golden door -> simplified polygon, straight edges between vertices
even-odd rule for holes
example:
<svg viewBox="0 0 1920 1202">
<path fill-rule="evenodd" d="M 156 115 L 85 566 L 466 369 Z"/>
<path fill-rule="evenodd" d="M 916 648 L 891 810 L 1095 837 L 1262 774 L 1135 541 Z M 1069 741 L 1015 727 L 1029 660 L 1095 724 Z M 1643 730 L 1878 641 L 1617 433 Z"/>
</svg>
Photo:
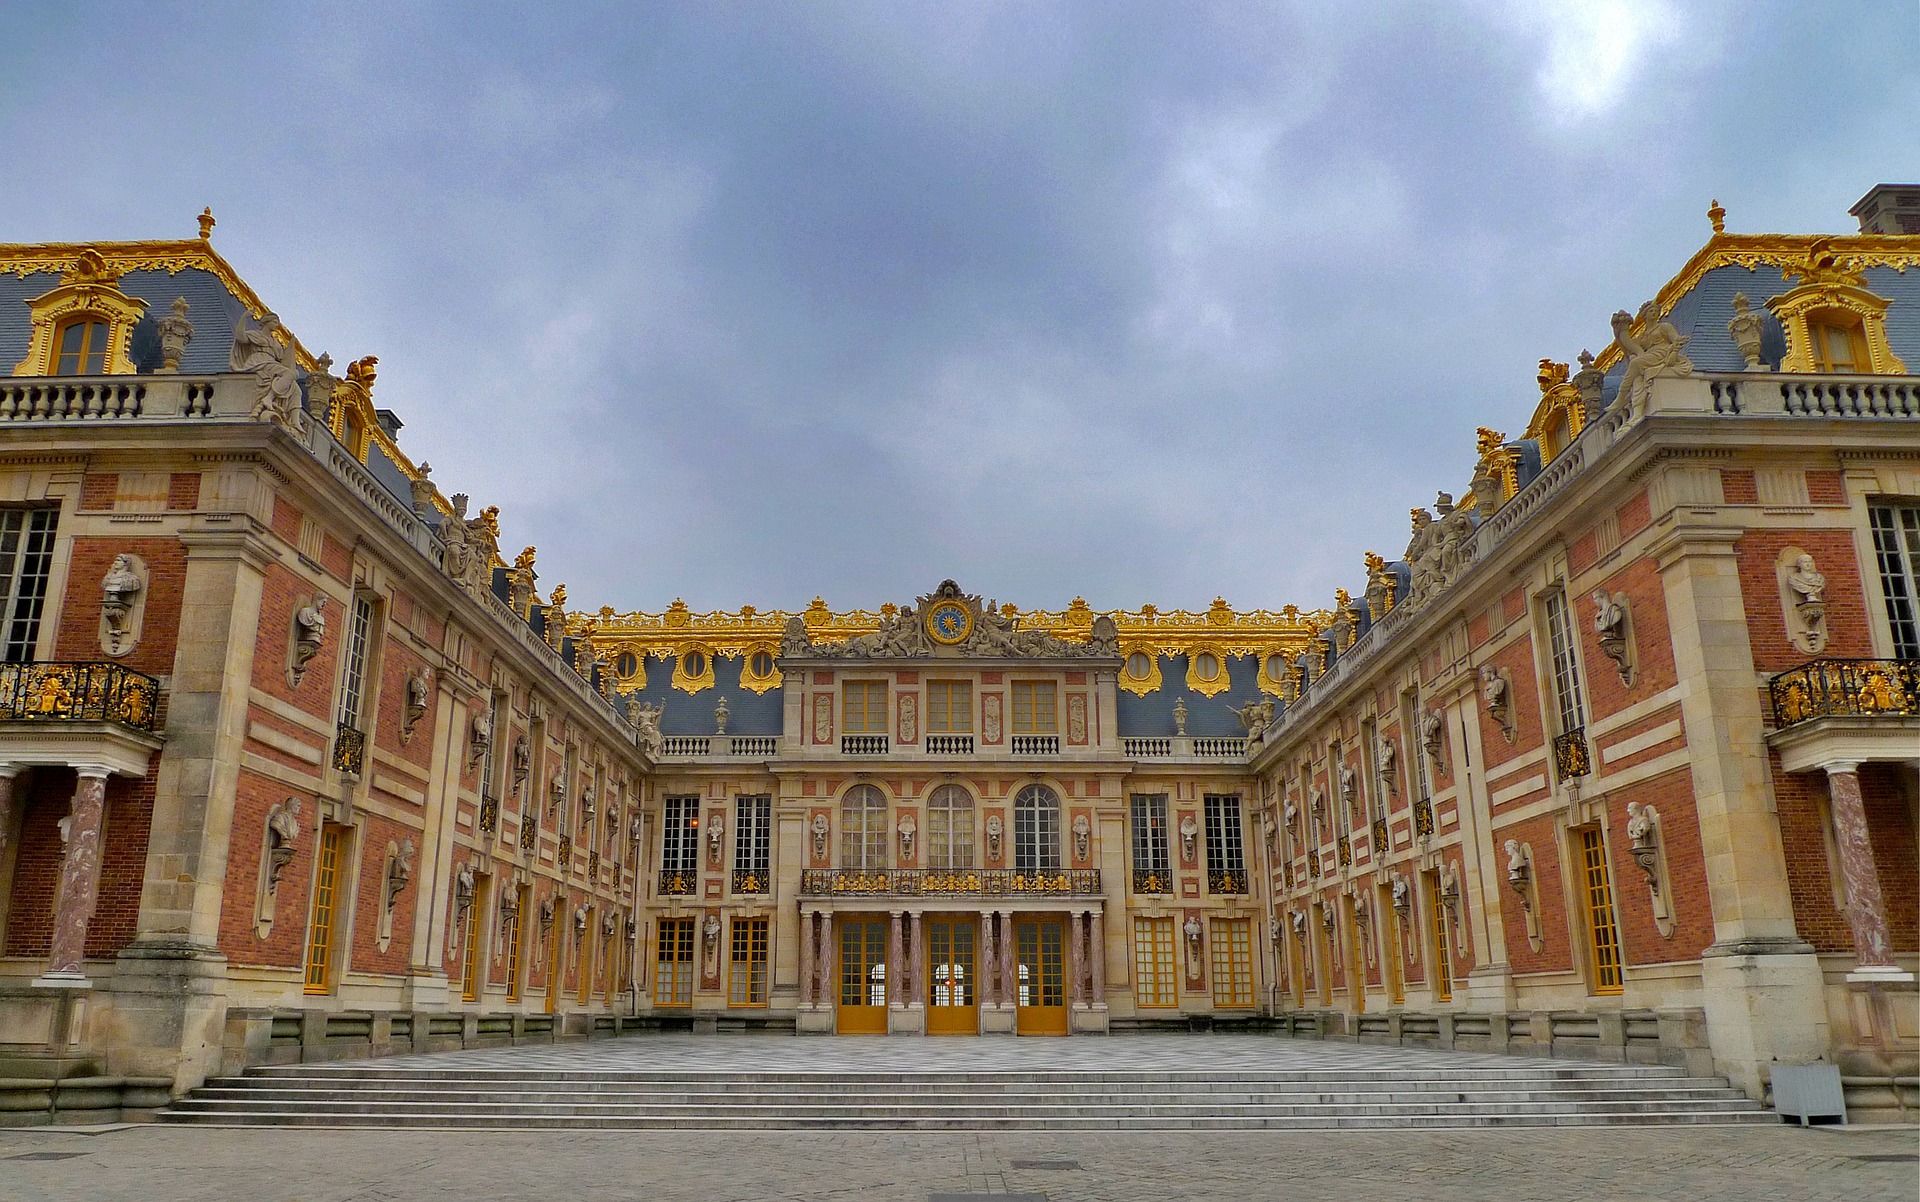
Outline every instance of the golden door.
<svg viewBox="0 0 1920 1202">
<path fill-rule="evenodd" d="M 928 1035 L 978 1033 L 976 978 L 976 921 L 970 918 L 931 918 L 926 920 L 928 997 L 927 1002 L 927 1031 Z"/>
<path fill-rule="evenodd" d="M 1065 923 L 1059 918 L 1020 918 L 1015 923 L 1017 975 L 1016 1031 L 1023 1035 L 1066 1035 L 1068 1026 L 1065 990 Z"/>
<path fill-rule="evenodd" d="M 887 967 L 888 921 L 883 918 L 843 918 L 839 922 L 839 1000 L 837 1010 L 837 1031 L 844 1034 L 885 1034 L 887 1030 Z"/>
</svg>

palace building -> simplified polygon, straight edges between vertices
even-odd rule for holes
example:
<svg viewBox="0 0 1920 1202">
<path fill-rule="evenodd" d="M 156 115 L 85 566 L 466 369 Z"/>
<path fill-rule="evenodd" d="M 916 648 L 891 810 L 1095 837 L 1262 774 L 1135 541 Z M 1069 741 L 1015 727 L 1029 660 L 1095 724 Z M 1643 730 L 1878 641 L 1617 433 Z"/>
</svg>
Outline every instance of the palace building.
<svg viewBox="0 0 1920 1202">
<path fill-rule="evenodd" d="M 1479 437 L 1397 554 L 1355 554 L 1355 592 L 1271 609 L 1021 609 L 949 579 L 904 605 L 795 611 L 580 610 L 504 544 L 499 511 L 444 493 L 377 402 L 372 355 L 341 369 L 299 341 L 213 248 L 210 212 L 192 240 L 0 246 L 0 546 L 0 1078 L 6 1121 L 143 1115 L 215 1075 L 257 1065 L 670 1029 L 1021 1037 L 1205 1028 L 1685 1066 L 1765 1096 L 1772 1064 L 1838 1063 L 1856 1114 L 1913 1116 L 1920 1103 L 1920 376 L 1920 234 L 1903 231 L 1920 189 L 1878 187 L 1856 207 L 1857 235 L 1730 234 L 1716 201 L 1706 244 L 1592 355 L 1539 363 L 1539 393 Z"/>
</svg>

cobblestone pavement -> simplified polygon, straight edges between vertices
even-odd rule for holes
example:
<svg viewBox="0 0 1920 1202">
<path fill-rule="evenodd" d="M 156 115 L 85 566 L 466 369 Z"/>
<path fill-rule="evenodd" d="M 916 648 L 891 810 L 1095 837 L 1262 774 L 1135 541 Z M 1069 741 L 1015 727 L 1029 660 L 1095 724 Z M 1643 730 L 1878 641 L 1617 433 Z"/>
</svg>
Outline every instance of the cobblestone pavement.
<svg viewBox="0 0 1920 1202">
<path fill-rule="evenodd" d="M 398 1200 L 560 1199 L 569 1202 L 924 1202 L 944 1194 L 1038 1195 L 1052 1202 L 1389 1198 L 1397 1202 L 1488 1202 L 1763 1199 L 1913 1202 L 1920 1193 L 1920 1132 L 1910 1129 L 1712 1128 L 1071 1135 L 972 1133 L 967 1134 L 635 1132 L 604 1133 L 223 1129 L 141 1125 L 93 1135 L 0 1129 L 0 1202 L 135 1198 L 145 1202 L 392 1202 Z M 1030 1162 L 1074 1162 L 1079 1168 L 1033 1166 Z M 65 1154 L 59 1159 L 19 1159 L 24 1154 Z"/>
</svg>

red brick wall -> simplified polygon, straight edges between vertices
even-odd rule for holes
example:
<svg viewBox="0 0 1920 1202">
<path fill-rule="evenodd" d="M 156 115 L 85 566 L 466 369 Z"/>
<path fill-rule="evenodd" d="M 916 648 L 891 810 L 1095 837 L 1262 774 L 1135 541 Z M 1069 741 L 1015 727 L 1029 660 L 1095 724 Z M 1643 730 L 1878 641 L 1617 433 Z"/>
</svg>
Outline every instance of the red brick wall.
<svg viewBox="0 0 1920 1202">
<path fill-rule="evenodd" d="M 290 687 L 287 674 L 291 624 L 296 610 L 309 603 L 318 590 L 288 569 L 274 564 L 264 574 L 260 624 L 255 649 L 253 679 L 254 686 L 272 697 L 297 706 L 321 719 L 332 720 L 332 696 L 338 658 L 346 640 L 351 619 L 348 607 L 338 596 L 329 596 L 325 612 L 327 634 L 319 651 L 309 663 L 300 687 Z"/>
<path fill-rule="evenodd" d="M 405 709 L 408 675 L 426 663 L 403 638 L 388 637 L 381 660 L 381 680 L 378 716 L 372 733 L 375 745 L 420 768 L 423 778 L 430 766 L 435 716 L 434 689 L 429 687 L 427 708 L 415 725 L 411 739 L 402 745 L 401 732 Z M 465 771 L 465 739 L 460 741 L 460 770 Z M 510 754 L 510 742 L 506 749 L 496 749 L 502 754 Z"/>
<path fill-rule="evenodd" d="M 1871 848 L 1874 856 L 1893 949 L 1897 952 L 1920 951 L 1920 862 L 1916 861 L 1914 800 L 1903 785 L 1901 766 L 1887 763 L 1868 763 L 1859 769 Z"/>
<path fill-rule="evenodd" d="M 1499 828 L 1494 834 L 1495 857 L 1487 864 L 1502 892 L 1500 907 L 1509 963 L 1516 974 L 1573 970 L 1575 962 L 1569 936 L 1584 938 L 1583 928 L 1570 927 L 1554 817 L 1548 813 Z M 1507 852 L 1505 845 L 1509 839 L 1530 845 L 1532 853 L 1536 925 L 1543 943 L 1540 951 L 1535 953 L 1528 941 L 1526 915 L 1506 879 Z"/>
<path fill-rule="evenodd" d="M 238 777 L 228 852 L 228 862 L 219 937 L 221 950 L 236 964 L 294 967 L 302 964 L 318 827 L 318 805 L 311 796 L 297 794 L 301 799 L 300 830 L 292 860 L 284 867 L 276 895 L 274 924 L 267 940 L 255 938 L 254 912 L 268 810 L 295 793 L 282 784 L 242 768 Z"/>
<path fill-rule="evenodd" d="M 1630 538 L 1650 524 L 1650 503 L 1647 493 L 1643 490 L 1620 506 L 1617 512 L 1619 535 L 1622 540 Z"/>
<path fill-rule="evenodd" d="M 1810 503 L 1817 505 L 1828 505 L 1843 506 L 1848 503 L 1843 473 L 1836 470 L 1808 470 L 1805 474 Z"/>
<path fill-rule="evenodd" d="M 58 822 L 69 814 L 78 779 L 69 768 L 33 768 L 26 784 L 26 797 L 9 901 L 5 955 L 44 958 L 50 951 L 53 915 L 63 855 Z M 90 958 L 111 957 L 130 941 L 136 929 L 151 817 L 154 765 L 150 765 L 148 778 L 111 778 L 107 790 L 99 893 L 84 952 Z"/>
<path fill-rule="evenodd" d="M 1784 670 L 1813 658 L 1790 645 L 1777 576 L 1778 557 L 1787 546 L 1798 546 L 1811 554 L 1827 582 L 1825 592 L 1828 639 L 1822 657 L 1869 657 L 1873 654 L 1867 608 L 1852 532 L 1845 530 L 1796 530 L 1756 529 L 1745 532 L 1735 545 L 1756 668 L 1765 672 Z"/>
<path fill-rule="evenodd" d="M 1544 742 L 1539 694 L 1535 678 L 1530 635 L 1523 635 L 1495 654 L 1489 661 L 1504 672 L 1510 684 L 1509 703 L 1516 734 L 1516 741 L 1510 746 L 1501 732 L 1500 726 L 1486 710 L 1483 703 L 1476 706 L 1481 722 L 1481 739 L 1486 766 L 1490 769 L 1541 747 Z"/>
<path fill-rule="evenodd" d="M 87 473 L 83 479 L 79 508 L 84 511 L 112 510 L 115 504 L 118 485 L 118 473 Z"/>
<path fill-rule="evenodd" d="M 1738 469 L 1724 469 L 1720 472 L 1723 498 L 1725 504 L 1757 504 L 1757 491 L 1755 474 L 1752 470 Z"/>
<path fill-rule="evenodd" d="M 1783 773 L 1776 756 L 1770 754 L 1777 817 L 1783 841 L 1789 890 L 1798 934 L 1822 953 L 1852 950 L 1853 943 L 1846 917 L 1835 908 L 1833 881 L 1838 868 L 1828 861 L 1823 813 L 1827 795 L 1824 773 Z"/>
<path fill-rule="evenodd" d="M 200 495 L 201 477 L 199 473 L 171 473 L 169 480 L 167 506 L 168 510 L 193 510 L 198 508 Z"/>
<path fill-rule="evenodd" d="M 107 658 L 100 645 L 101 583 L 117 553 L 139 555 L 149 570 L 139 645 L 117 661 L 137 671 L 158 675 L 171 674 L 176 647 L 185 574 L 185 551 L 177 541 L 167 538 L 77 538 L 73 539 L 66 597 L 62 606 L 55 651 L 56 659 L 97 660 Z"/>
<path fill-rule="evenodd" d="M 362 972 L 405 973 L 408 963 L 415 909 L 420 883 L 422 835 L 418 830 L 401 826 L 373 813 L 360 818 L 360 853 L 356 882 L 356 904 L 353 920 L 351 969 Z M 389 944 L 383 953 L 378 942 L 384 899 L 384 882 L 389 842 L 400 843 L 411 837 L 417 852 L 414 857 L 415 879 L 397 896 Z"/>
<path fill-rule="evenodd" d="M 1695 960 L 1714 939 L 1711 905 L 1689 769 L 1683 767 L 1609 795 L 1607 838 L 1619 926 L 1626 965 Z M 1632 857 L 1626 829 L 1628 803 L 1652 804 L 1660 816 L 1669 878 L 1667 902 L 1674 921 L 1672 939 L 1661 936 L 1654 918 L 1652 898 L 1647 877 Z"/>
</svg>

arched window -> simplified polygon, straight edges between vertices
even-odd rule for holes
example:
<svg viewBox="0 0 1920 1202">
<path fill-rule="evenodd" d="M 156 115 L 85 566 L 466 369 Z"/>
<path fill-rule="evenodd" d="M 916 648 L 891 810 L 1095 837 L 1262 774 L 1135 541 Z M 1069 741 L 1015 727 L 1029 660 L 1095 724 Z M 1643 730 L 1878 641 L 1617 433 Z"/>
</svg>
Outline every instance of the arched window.
<svg viewBox="0 0 1920 1202">
<path fill-rule="evenodd" d="M 109 327 L 107 322 L 98 318 L 83 316 L 70 319 L 59 324 L 55 332 L 55 358 L 53 376 L 94 376 L 107 374 L 109 342 Z"/>
<path fill-rule="evenodd" d="M 1815 370 L 1839 374 L 1870 373 L 1872 369 L 1863 324 L 1857 316 L 1844 311 L 1828 310 L 1810 315 L 1809 328 L 1812 340 Z"/>
<path fill-rule="evenodd" d="M 932 790 L 927 803 L 928 843 L 927 852 L 927 866 L 934 869 L 971 869 L 974 865 L 974 803 L 971 793 L 958 785 L 942 785 Z"/>
<path fill-rule="evenodd" d="M 1015 869 L 1023 871 L 1060 869 L 1060 805 L 1058 796 L 1047 786 L 1035 784 L 1023 788 L 1015 798 Z"/>
<path fill-rule="evenodd" d="M 875 786 L 862 784 L 849 789 L 842 799 L 842 844 L 841 867 L 847 869 L 884 869 L 887 865 L 888 833 L 887 828 L 888 804 L 885 795 Z"/>
</svg>

